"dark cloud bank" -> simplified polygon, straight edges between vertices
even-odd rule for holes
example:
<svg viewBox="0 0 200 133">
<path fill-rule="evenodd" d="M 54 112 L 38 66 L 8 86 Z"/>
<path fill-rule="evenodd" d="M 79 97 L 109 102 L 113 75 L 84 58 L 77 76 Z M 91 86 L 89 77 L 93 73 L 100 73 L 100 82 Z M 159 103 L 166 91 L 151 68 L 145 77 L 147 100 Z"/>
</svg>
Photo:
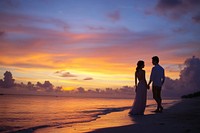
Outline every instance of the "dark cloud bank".
<svg viewBox="0 0 200 133">
<path fill-rule="evenodd" d="M 13 79 L 11 74 L 7 74 L 9 78 L 5 78 L 1 80 L 0 81 L 0 93 L 9 94 L 22 94 L 43 95 L 52 95 L 65 96 L 86 97 L 102 97 L 123 98 L 133 98 L 135 93 L 134 94 L 134 89 L 133 87 L 125 86 L 122 87 L 117 89 L 108 88 L 104 89 L 98 89 L 100 88 L 86 90 L 82 87 L 80 87 L 74 90 L 67 91 L 63 91 L 62 87 L 54 87 L 54 86 L 50 81 L 46 81 L 43 83 L 37 82 L 37 84 L 31 84 L 33 83 L 29 82 L 26 84 L 20 83 L 22 84 L 17 84 L 16 83 L 14 87 L 10 87 L 13 86 L 15 80 Z M 165 98 L 181 97 L 181 96 L 186 94 L 195 92 L 200 91 L 200 75 L 199 77 L 200 71 L 200 58 L 194 57 L 185 60 L 184 65 L 185 66 L 180 72 L 180 78 L 174 80 L 169 77 L 166 77 L 166 80 L 164 84 L 162 92 L 162 96 Z M 152 98 L 152 94 L 151 91 L 148 91 L 148 98 Z M 57 74 L 63 74 L 63 72 L 59 71 L 58 70 Z M 92 80 L 92 78 L 86 78 L 83 80 Z M 9 86 L 5 86 L 5 82 L 7 85 L 9 82 Z M 67 73 L 68 76 L 71 75 L 70 73 Z M 64 74 L 66 74 L 65 71 Z"/>
<path fill-rule="evenodd" d="M 200 23 L 200 0 L 159 0 L 156 6 L 157 12 L 158 10 L 160 14 L 164 15 L 173 19 L 179 19 L 188 15 L 188 19 L 189 17 L 193 22 Z"/>
<path fill-rule="evenodd" d="M 166 79 L 165 83 L 163 87 L 163 96 L 170 97 L 178 96 L 180 97 L 182 95 L 195 92 L 198 91 L 200 91 L 200 75 L 199 77 L 200 71 L 200 59 L 195 57 L 191 57 L 193 58 L 186 59 L 186 61 L 184 63 L 185 66 L 183 70 L 181 70 L 180 74 L 180 78 L 175 80 L 172 79 L 168 77 L 166 77 Z"/>
</svg>

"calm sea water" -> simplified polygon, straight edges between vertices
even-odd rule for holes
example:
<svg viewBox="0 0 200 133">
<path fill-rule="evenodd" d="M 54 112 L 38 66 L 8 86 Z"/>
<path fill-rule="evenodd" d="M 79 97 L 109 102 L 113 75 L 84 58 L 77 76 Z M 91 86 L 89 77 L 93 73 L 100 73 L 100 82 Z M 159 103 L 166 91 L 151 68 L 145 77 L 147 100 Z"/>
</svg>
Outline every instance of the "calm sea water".
<svg viewBox="0 0 200 133">
<path fill-rule="evenodd" d="M 36 96 L 14 95 L 0 95 L 0 132 L 11 132 L 20 130 L 31 129 L 35 129 L 47 127 L 54 127 L 65 126 L 69 124 L 73 124 L 77 123 L 88 122 L 98 119 L 102 115 L 104 115 L 113 112 L 122 111 L 128 109 L 132 106 L 133 100 L 129 99 L 114 99 L 80 98 L 57 97 L 49 96 Z M 147 104 L 150 108 L 150 105 L 155 106 L 155 102 L 152 100 L 148 100 Z"/>
</svg>

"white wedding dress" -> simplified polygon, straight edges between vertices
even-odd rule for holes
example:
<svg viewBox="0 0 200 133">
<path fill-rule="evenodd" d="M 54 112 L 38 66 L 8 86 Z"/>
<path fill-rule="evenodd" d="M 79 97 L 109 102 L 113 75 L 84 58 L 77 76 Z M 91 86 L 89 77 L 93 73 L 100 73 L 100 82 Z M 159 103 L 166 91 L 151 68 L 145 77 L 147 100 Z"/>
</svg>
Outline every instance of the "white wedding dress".
<svg viewBox="0 0 200 133">
<path fill-rule="evenodd" d="M 145 110 L 147 97 L 147 87 L 145 77 L 141 76 L 143 77 L 139 79 L 139 82 L 137 88 L 135 99 L 132 107 L 129 113 L 131 115 L 143 115 Z"/>
</svg>

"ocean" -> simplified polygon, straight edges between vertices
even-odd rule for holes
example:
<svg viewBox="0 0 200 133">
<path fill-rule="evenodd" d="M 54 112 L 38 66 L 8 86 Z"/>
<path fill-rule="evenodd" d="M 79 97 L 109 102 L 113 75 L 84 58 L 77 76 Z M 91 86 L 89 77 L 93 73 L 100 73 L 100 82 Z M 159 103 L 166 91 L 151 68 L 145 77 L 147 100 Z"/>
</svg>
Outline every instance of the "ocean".
<svg viewBox="0 0 200 133">
<path fill-rule="evenodd" d="M 115 99 L 93 98 L 78 98 L 66 97 L 44 96 L 40 96 L 18 95 L 0 95 L 0 132 L 4 133 L 20 131 L 25 131 L 29 129 L 34 130 L 49 127 L 62 127 L 79 123 L 88 122 L 94 121 L 100 117 L 109 113 L 123 111 L 131 108 L 134 99 Z M 147 100 L 147 110 L 155 106 L 155 100 Z M 170 103 L 169 100 L 165 100 L 165 104 Z"/>
</svg>

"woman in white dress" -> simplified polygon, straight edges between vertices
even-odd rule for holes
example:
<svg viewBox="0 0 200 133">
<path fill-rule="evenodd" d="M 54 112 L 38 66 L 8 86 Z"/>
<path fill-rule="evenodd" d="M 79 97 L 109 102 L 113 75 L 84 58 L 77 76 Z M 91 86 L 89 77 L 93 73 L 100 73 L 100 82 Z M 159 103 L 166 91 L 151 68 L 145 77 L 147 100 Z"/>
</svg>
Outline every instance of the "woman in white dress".
<svg viewBox="0 0 200 133">
<path fill-rule="evenodd" d="M 148 88 L 145 76 L 145 71 L 143 69 L 145 65 L 144 66 L 144 61 L 138 61 L 136 70 L 135 75 L 135 90 L 136 94 L 134 102 L 132 107 L 129 113 L 131 115 L 143 115 L 145 110 L 146 105 L 147 93 L 147 86 Z M 136 82 L 140 81 L 139 82 L 139 83 Z"/>
</svg>

